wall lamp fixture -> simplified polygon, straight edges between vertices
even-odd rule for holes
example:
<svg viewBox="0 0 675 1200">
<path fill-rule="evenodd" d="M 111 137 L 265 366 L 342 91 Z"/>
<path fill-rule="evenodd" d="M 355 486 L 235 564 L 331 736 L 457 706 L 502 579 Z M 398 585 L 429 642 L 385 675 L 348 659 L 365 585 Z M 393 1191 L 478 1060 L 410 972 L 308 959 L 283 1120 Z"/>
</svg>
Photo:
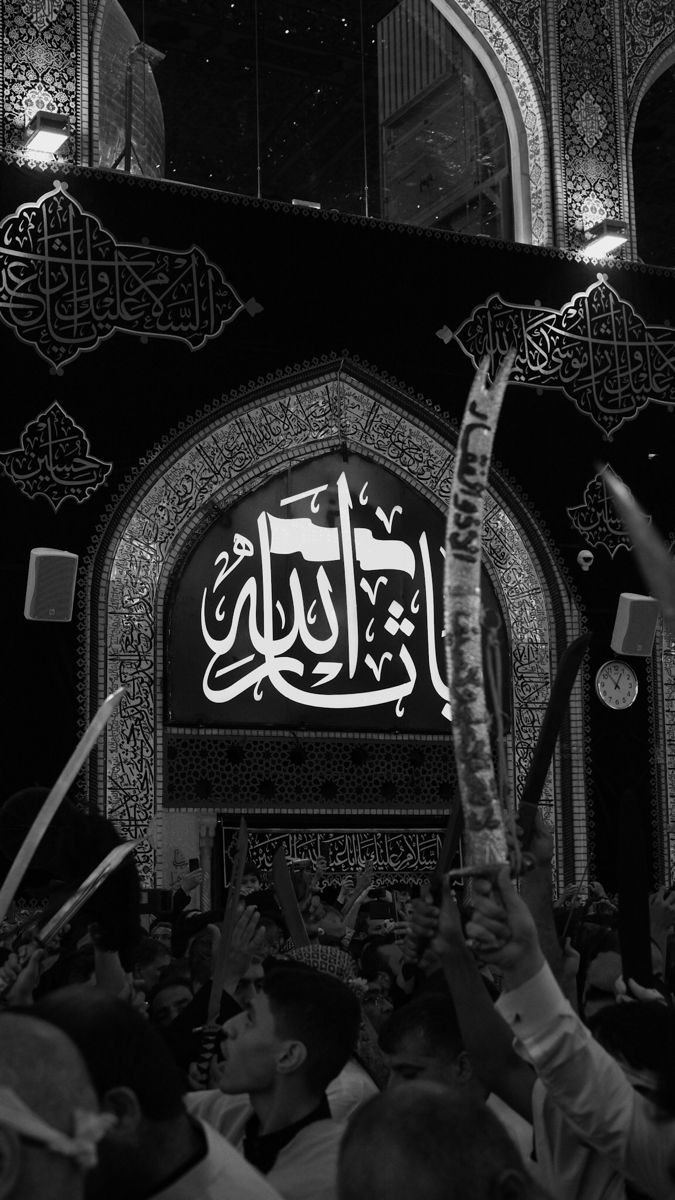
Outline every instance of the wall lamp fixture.
<svg viewBox="0 0 675 1200">
<path fill-rule="evenodd" d="M 70 127 L 68 115 L 42 110 L 38 110 L 28 123 L 26 129 L 25 149 L 35 153 L 48 153 L 55 154 L 70 137 Z"/>
<path fill-rule="evenodd" d="M 626 243 L 628 239 L 626 222 L 619 220 L 607 218 L 586 231 L 586 244 L 583 248 L 582 252 L 585 257 L 598 258 L 603 258 L 610 254 L 620 246 Z"/>
</svg>

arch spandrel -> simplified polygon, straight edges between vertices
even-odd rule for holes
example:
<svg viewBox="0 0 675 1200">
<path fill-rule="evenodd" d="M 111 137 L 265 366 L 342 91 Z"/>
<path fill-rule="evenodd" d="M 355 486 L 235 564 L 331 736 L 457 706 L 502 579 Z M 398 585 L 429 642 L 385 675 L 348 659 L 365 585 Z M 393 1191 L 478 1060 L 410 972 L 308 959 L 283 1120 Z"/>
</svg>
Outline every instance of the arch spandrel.
<svg viewBox="0 0 675 1200">
<path fill-rule="evenodd" d="M 123 684 L 128 692 L 112 724 L 95 781 L 98 803 L 126 836 L 140 841 L 138 861 L 147 886 L 162 868 L 161 834 L 165 717 L 162 687 L 165 602 L 172 574 L 215 510 L 219 512 L 285 468 L 339 449 L 377 461 L 444 512 L 447 504 L 455 443 L 441 414 L 359 367 L 354 370 L 342 361 L 265 383 L 198 418 L 144 463 L 107 522 L 105 537 L 89 565 L 92 606 L 86 649 L 97 699 Z M 502 603 L 512 665 L 513 727 L 508 751 L 515 793 L 522 787 L 551 685 L 551 667 L 565 644 L 579 633 L 579 619 L 543 539 L 534 547 L 523 501 L 497 472 L 492 473 L 487 511 L 483 561 Z M 565 781 L 559 759 L 549 775 L 542 804 L 560 830 Z M 577 782 L 574 798 L 575 843 L 579 854 L 585 849 L 584 795 Z M 581 703 L 578 695 L 572 710 L 571 737 L 579 757 L 583 748 Z M 558 858 L 559 878 L 571 876 L 575 864 Z M 152 822 L 154 845 L 146 837 Z"/>
</svg>

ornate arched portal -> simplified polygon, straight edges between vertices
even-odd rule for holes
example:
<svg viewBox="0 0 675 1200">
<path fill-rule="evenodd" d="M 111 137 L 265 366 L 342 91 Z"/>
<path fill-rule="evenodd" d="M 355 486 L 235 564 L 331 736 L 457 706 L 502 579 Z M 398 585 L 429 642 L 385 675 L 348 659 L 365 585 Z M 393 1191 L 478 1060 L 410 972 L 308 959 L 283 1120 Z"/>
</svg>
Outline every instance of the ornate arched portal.
<svg viewBox="0 0 675 1200">
<path fill-rule="evenodd" d="M 125 836 L 138 839 L 140 872 L 148 885 L 167 876 L 163 824 L 169 727 L 164 678 L 169 598 L 187 555 L 216 517 L 283 472 L 337 451 L 380 465 L 442 513 L 447 505 L 456 437 L 442 413 L 355 363 L 342 359 L 323 362 L 271 378 L 214 405 L 167 438 L 140 467 L 121 498 L 110 509 L 88 569 L 91 602 L 84 649 L 89 678 L 89 709 L 120 684 L 126 688 L 126 697 L 108 732 L 104 751 L 92 765 L 91 793 Z M 500 608 L 509 650 L 512 723 L 507 746 L 512 785 L 517 792 L 522 785 L 550 689 L 551 675 L 563 647 L 580 632 L 580 617 L 536 517 L 503 474 L 494 470 L 486 510 L 484 564 Z M 570 881 L 586 862 L 586 834 L 582 694 L 577 686 L 544 797 L 544 808 L 556 824 L 558 880 Z M 411 806 L 341 811 L 337 799 L 330 810 L 332 818 L 410 819 L 418 814 Z M 228 811 L 266 813 L 270 823 L 288 820 L 288 812 L 274 805 L 252 808 L 239 800 Z M 198 794 L 190 806 L 192 814 L 214 814 L 214 804 L 200 805 Z M 208 739 L 208 728 L 191 731 L 196 738 Z M 310 820 L 311 813 L 295 810 L 295 819 Z M 439 804 L 434 815 L 441 818 L 449 809 Z M 389 734 L 390 748 L 403 735 Z"/>
</svg>

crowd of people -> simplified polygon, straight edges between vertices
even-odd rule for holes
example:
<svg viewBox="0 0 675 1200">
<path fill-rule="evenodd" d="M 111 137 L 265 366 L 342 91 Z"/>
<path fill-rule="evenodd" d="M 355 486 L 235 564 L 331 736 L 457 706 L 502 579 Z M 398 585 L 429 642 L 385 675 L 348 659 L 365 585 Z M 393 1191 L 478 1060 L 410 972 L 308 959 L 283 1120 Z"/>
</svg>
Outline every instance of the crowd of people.
<svg viewBox="0 0 675 1200">
<path fill-rule="evenodd" d="M 380 886 L 370 868 L 329 887 L 323 863 L 295 864 L 291 876 L 305 935 L 291 939 L 288 917 L 271 882 L 248 863 L 237 905 L 224 924 L 224 912 L 200 909 L 201 870 L 188 871 L 174 891 L 170 910 L 140 917 L 137 888 L 102 889 L 95 905 L 86 906 L 56 943 L 43 944 L 37 927 L 9 917 L 0 929 L 0 1200 L 273 1200 L 625 1200 L 673 1200 L 675 1193 L 675 894 L 662 886 L 650 899 L 651 976 L 638 980 L 624 977 L 615 900 L 596 882 L 552 898 L 552 837 L 539 818 L 529 849 L 534 868 L 514 882 L 507 866 L 477 875 L 460 888 L 446 878 L 442 888 Z"/>
</svg>

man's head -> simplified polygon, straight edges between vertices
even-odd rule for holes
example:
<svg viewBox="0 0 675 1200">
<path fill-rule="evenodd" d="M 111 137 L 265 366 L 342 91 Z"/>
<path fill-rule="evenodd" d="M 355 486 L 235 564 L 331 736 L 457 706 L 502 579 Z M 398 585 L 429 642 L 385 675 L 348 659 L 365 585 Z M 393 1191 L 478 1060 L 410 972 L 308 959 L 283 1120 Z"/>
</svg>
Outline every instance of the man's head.
<svg viewBox="0 0 675 1200">
<path fill-rule="evenodd" d="M 135 981 L 142 990 L 148 993 L 156 986 L 162 973 L 171 964 L 171 954 L 163 944 L 151 937 L 144 937 L 133 950 L 132 961 L 132 969 Z"/>
<path fill-rule="evenodd" d="M 253 863 L 246 862 L 241 882 L 240 893 L 243 896 L 248 896 L 261 889 L 260 873 Z"/>
<path fill-rule="evenodd" d="M 97 1099 L 82 1058 L 73 1044 L 60 1030 L 32 1016 L 14 1013 L 0 1014 L 0 1090 L 0 1102 L 0 1200 L 75 1200 L 82 1194 L 85 1166 L 69 1148 L 67 1139 L 58 1150 L 58 1137 L 50 1144 L 49 1130 L 68 1139 L 78 1132 L 78 1114 L 97 1114 Z M 23 1104 L 29 1111 L 28 1115 L 20 1111 Z"/>
<path fill-rule="evenodd" d="M 289 969 L 279 968 L 266 976 L 259 991 L 250 998 L 246 1010 L 226 1023 L 222 1059 L 216 1073 L 217 1085 L 225 1093 L 269 1094 L 289 1084 L 319 1099 L 329 1082 L 339 1074 L 353 1051 L 358 1035 L 360 1016 L 359 1004 L 352 991 L 337 979 L 308 969 Z"/>
<path fill-rule="evenodd" d="M 344 917 L 340 911 L 333 906 L 322 903 L 315 916 L 316 923 L 322 931 L 322 935 L 325 941 L 339 943 L 344 937 L 347 929 Z"/>
<path fill-rule="evenodd" d="M 67 988 L 50 994 L 35 1006 L 35 1014 L 65 1032 L 76 1046 L 86 1064 L 102 1110 L 116 1115 L 116 1125 L 99 1145 L 99 1164 L 87 1179 L 87 1195 L 93 1198 L 136 1194 L 143 1181 L 151 1182 L 157 1153 L 165 1131 L 174 1129 L 177 1121 L 187 1120 L 183 1103 L 184 1081 L 160 1033 L 128 1004 L 96 989 Z"/>
<path fill-rule="evenodd" d="M 170 973 L 160 979 L 159 983 L 149 995 L 149 1016 L 152 1023 L 160 1028 L 168 1028 L 182 1010 L 188 1006 L 193 998 L 192 990 L 189 978 L 179 974 L 174 975 Z"/>
<path fill-rule="evenodd" d="M 350 1121 L 341 1145 L 338 1169 L 338 1200 L 411 1200 L 466 1200 L 535 1200 L 533 1186 L 518 1151 L 500 1122 L 484 1105 L 456 1099 L 441 1084 L 425 1081 L 383 1092 L 359 1108 Z"/>
<path fill-rule="evenodd" d="M 617 1003 L 600 1008 L 589 1021 L 589 1026 L 595 1038 L 620 1064 L 633 1087 L 653 1102 L 662 1113 L 672 1119 L 675 1114 L 675 1014 L 672 1009 L 657 1001 L 646 1002 Z"/>
<path fill-rule="evenodd" d="M 158 917 L 151 922 L 149 932 L 150 937 L 161 944 L 170 955 L 172 945 L 173 927 L 171 921 L 166 918 Z"/>
<path fill-rule="evenodd" d="M 462 1039 L 453 1003 L 448 995 L 433 993 L 409 1002 L 394 1012 L 380 1028 L 378 1039 L 390 1069 L 389 1088 L 424 1080 L 441 1083 L 456 1096 L 465 1100 L 472 1094 L 477 1099 L 484 1098 L 485 1093 L 473 1073 Z"/>
</svg>

